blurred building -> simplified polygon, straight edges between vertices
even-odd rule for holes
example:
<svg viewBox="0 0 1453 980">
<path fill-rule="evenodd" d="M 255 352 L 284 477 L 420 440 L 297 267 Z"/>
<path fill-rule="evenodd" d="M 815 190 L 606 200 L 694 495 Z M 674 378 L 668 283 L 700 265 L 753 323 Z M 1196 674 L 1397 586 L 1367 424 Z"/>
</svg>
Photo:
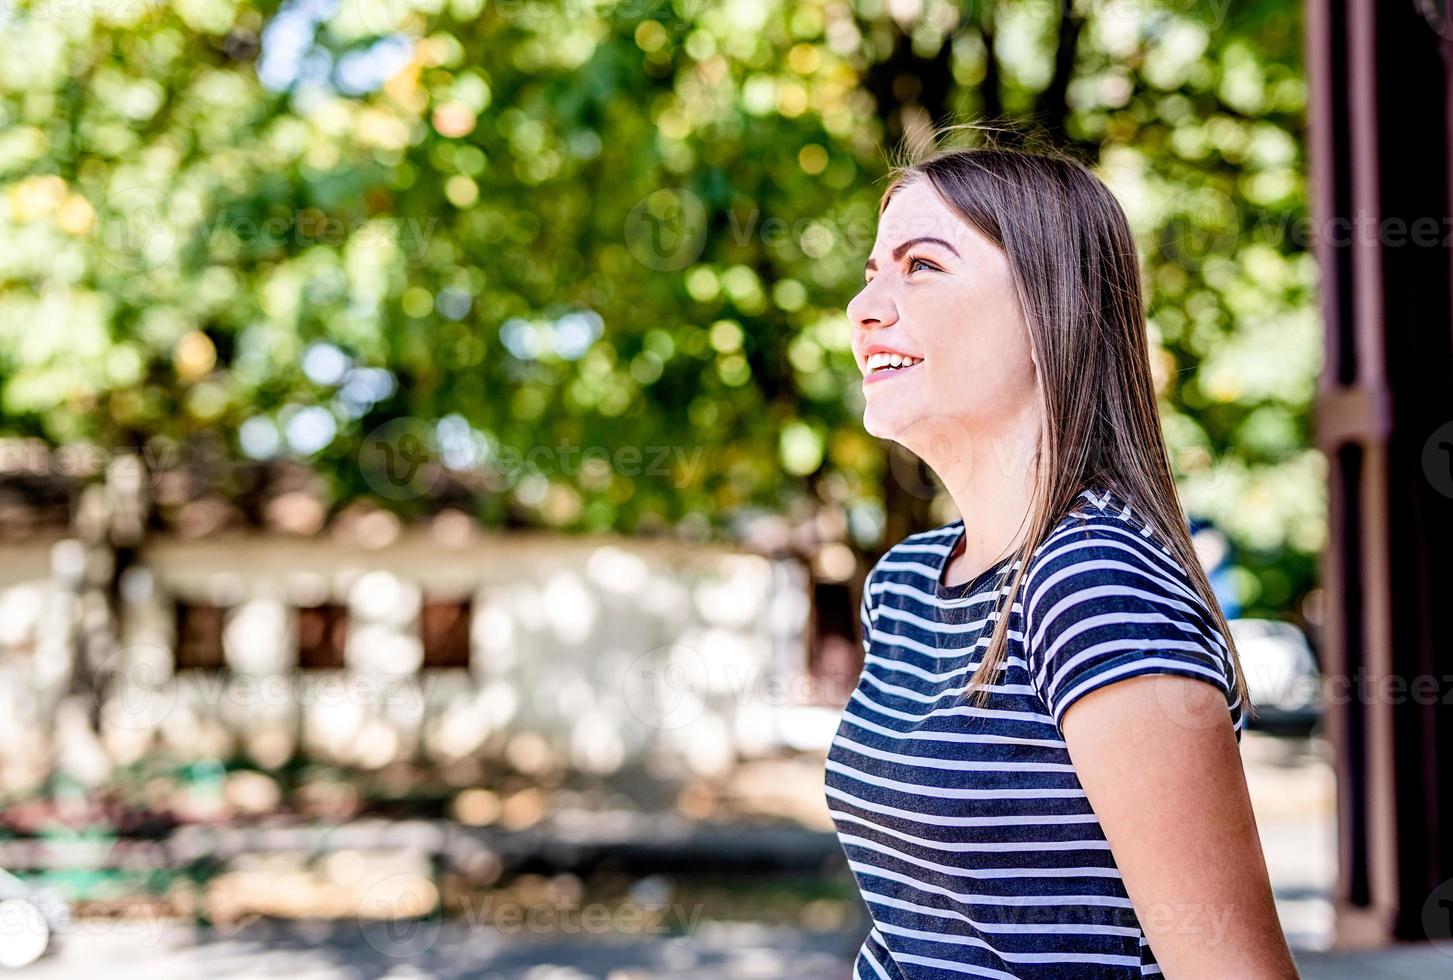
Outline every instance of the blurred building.
<svg viewBox="0 0 1453 980">
<path fill-rule="evenodd" d="M 100 480 L 67 479 L 49 456 L 42 465 L 9 474 L 0 486 L 0 518 L 10 539 L 0 571 L 0 735 L 11 749 L 0 760 L 0 791 L 26 792 L 59 770 L 84 783 L 100 784 L 117 769 L 159 754 L 177 760 L 208 759 L 271 770 L 298 759 L 367 772 L 402 764 L 443 774 L 457 785 L 474 785 L 493 761 L 527 776 L 568 771 L 607 779 L 644 774 L 669 784 L 722 777 L 743 761 L 825 749 L 836 723 L 836 684 L 813 665 L 833 659 L 812 649 L 814 590 L 808 565 L 788 552 L 765 553 L 672 541 L 486 531 L 460 510 L 445 509 L 413 526 L 381 508 L 355 505 L 325 521 L 323 504 L 299 486 L 297 470 L 276 474 L 261 493 L 263 524 L 254 527 L 219 500 L 206 497 L 147 513 L 146 497 L 166 482 L 121 457 Z"/>
</svg>

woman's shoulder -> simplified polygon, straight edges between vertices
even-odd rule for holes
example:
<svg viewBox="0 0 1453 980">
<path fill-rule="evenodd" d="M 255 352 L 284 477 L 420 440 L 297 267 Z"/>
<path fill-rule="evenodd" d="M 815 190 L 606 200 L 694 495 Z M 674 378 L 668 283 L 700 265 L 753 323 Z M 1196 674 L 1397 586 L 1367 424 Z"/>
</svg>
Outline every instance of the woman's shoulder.
<svg viewBox="0 0 1453 980">
<path fill-rule="evenodd" d="M 1159 532 L 1141 513 L 1116 492 L 1103 488 L 1091 488 L 1080 492 L 1031 556 L 1029 574 L 1093 553 L 1094 549 L 1106 547 L 1119 548 L 1129 558 L 1184 571 Z"/>
<path fill-rule="evenodd" d="M 1240 701 L 1236 691 L 1235 668 L 1213 610 L 1208 606 L 1181 562 L 1170 551 L 1154 528 L 1128 503 L 1112 491 L 1087 491 L 1033 555 L 1027 572 L 1023 598 L 1026 656 L 1033 685 L 1041 692 L 1057 723 L 1072 702 L 1105 683 L 1149 673 L 1171 673 L 1208 680 L 1223 692 L 1239 730 Z"/>
<path fill-rule="evenodd" d="M 1082 491 L 1041 544 L 1034 550 L 1025 574 L 1025 611 L 1029 618 L 1070 598 L 1094 598 L 1117 592 L 1132 592 L 1163 604 L 1172 603 L 1201 620 L 1210 618 L 1186 568 L 1167 546 L 1160 532 L 1134 507 L 1115 491 L 1099 487 Z"/>
</svg>

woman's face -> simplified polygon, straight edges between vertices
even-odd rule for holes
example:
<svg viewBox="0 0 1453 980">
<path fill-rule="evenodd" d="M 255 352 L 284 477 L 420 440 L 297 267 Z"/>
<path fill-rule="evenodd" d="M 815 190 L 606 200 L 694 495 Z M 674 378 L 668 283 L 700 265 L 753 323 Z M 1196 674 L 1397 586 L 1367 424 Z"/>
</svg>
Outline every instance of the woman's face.
<svg viewBox="0 0 1453 980">
<path fill-rule="evenodd" d="M 874 246 L 866 265 L 864 286 L 848 305 L 854 354 L 863 377 L 865 427 L 870 434 L 899 442 L 921 455 L 928 443 L 956 433 L 992 439 L 1016 430 L 1026 411 L 1034 411 L 1035 372 L 1028 332 L 1015 294 L 1007 255 L 950 210 L 926 178 L 917 178 L 896 190 L 881 217 Z M 909 358 L 908 366 L 880 367 L 893 354 Z"/>
</svg>

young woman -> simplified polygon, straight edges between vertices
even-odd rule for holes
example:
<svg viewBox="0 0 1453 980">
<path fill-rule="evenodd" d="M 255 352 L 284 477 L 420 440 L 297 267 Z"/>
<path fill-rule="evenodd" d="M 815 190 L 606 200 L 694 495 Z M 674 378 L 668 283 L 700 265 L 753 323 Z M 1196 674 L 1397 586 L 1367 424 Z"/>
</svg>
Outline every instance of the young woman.
<svg viewBox="0 0 1453 980">
<path fill-rule="evenodd" d="M 1193 550 L 1172 479 L 1157 413 L 1135 246 L 1124 213 L 1108 189 L 1082 165 L 1053 156 L 987 148 L 939 151 L 897 172 L 879 206 L 879 228 L 862 289 L 847 307 L 865 395 L 865 428 L 914 452 L 937 473 L 963 517 L 892 546 L 867 576 L 861 612 L 866 660 L 825 765 L 828 804 L 872 922 L 854 968 L 862 980 L 936 980 L 963 975 L 1005 978 L 1296 978 L 1277 918 L 1238 751 L 1245 691 L 1229 630 Z"/>
</svg>

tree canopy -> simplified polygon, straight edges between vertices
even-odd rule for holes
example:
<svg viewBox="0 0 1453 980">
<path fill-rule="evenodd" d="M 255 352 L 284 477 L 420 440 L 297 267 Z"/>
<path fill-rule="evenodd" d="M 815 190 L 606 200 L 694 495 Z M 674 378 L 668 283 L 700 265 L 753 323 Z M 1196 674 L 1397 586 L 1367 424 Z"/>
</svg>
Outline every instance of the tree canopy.
<svg viewBox="0 0 1453 980">
<path fill-rule="evenodd" d="M 189 493 L 232 493 L 229 463 L 296 457 L 322 475 L 330 507 L 370 498 L 408 515 L 440 505 L 434 489 L 391 492 L 375 475 L 414 446 L 462 480 L 468 507 L 487 523 L 585 530 L 725 532 L 741 514 L 832 512 L 864 553 L 880 547 L 904 506 L 927 498 L 863 429 L 844 306 L 860 284 L 890 146 L 947 121 L 1023 120 L 1095 163 L 1125 204 L 1143 244 L 1155 365 L 1172 456 L 1189 511 L 1215 520 L 1239 546 L 1237 586 L 1249 610 L 1285 611 L 1312 586 L 1324 525 L 1324 466 L 1308 435 L 1321 344 L 1307 222 L 1299 11 L 1295 2 L 832 0 L 501 0 L 95 0 L 21 0 L 0 14 L 0 74 L 0 428 L 10 436 L 142 451 L 163 462 L 210 454 Z"/>
</svg>

